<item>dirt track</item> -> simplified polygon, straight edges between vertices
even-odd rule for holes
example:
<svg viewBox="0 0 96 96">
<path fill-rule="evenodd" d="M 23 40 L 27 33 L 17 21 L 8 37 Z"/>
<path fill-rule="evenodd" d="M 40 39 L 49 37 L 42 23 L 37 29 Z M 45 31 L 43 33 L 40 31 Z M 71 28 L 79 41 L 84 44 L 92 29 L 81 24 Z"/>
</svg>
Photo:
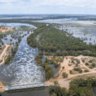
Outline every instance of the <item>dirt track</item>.
<svg viewBox="0 0 96 96">
<path fill-rule="evenodd" d="M 61 63 L 61 67 L 59 71 L 59 76 L 56 78 L 50 79 L 50 80 L 45 82 L 46 85 L 51 86 L 49 85 L 54 85 L 54 83 L 56 80 L 61 87 L 66 87 L 64 88 L 69 89 L 70 81 L 74 80 L 72 79 L 81 78 L 93 76 L 94 78 L 96 75 L 96 68 L 91 69 L 87 66 L 81 61 L 81 58 L 85 58 L 85 56 L 79 56 L 75 58 L 78 58 L 80 61 L 80 68 L 84 68 L 90 71 L 88 72 L 78 73 L 74 74 L 70 74 L 69 71 L 70 69 L 71 71 L 74 67 L 74 65 L 70 66 L 68 66 L 68 62 L 71 60 L 69 59 L 74 57 L 68 56 L 67 58 L 65 57 L 63 62 Z M 68 78 L 64 78 L 66 79 L 62 78 L 62 73 L 65 72 L 68 74 Z M 88 58 L 90 58 L 89 56 Z"/>
</svg>

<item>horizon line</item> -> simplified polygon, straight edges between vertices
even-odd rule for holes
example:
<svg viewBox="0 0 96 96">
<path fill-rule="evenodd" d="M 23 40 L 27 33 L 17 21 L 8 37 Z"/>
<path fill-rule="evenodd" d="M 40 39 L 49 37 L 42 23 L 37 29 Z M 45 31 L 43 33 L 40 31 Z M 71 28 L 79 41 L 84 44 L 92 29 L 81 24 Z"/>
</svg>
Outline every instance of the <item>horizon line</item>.
<svg viewBox="0 0 96 96">
<path fill-rule="evenodd" d="M 35 13 L 12 13 L 14 14 L 10 13 L 6 14 L 2 13 L 4 14 L 0 14 L 0 16 L 5 15 L 66 15 L 77 16 L 81 16 L 79 15 L 84 16 L 96 16 L 96 14 L 70 14 L 58 13 L 39 13 L 41 14 L 37 13 L 39 14 Z"/>
</svg>

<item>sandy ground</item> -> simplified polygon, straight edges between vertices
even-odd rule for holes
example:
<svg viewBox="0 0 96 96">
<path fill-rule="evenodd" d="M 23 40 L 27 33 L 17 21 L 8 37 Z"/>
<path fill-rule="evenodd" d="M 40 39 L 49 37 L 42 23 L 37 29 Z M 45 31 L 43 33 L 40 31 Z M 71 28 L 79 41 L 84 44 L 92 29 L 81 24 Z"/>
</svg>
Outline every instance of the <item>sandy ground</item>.
<svg viewBox="0 0 96 96">
<path fill-rule="evenodd" d="M 67 88 L 65 89 L 69 89 L 70 81 L 77 78 L 80 78 L 88 76 L 90 77 L 91 76 L 96 76 L 96 67 L 92 68 L 92 69 L 85 65 L 85 63 L 89 61 L 89 60 L 93 60 L 94 59 L 95 61 L 96 58 L 95 57 L 83 56 L 76 56 L 78 57 L 71 56 L 67 56 L 65 57 L 64 58 L 64 59 L 62 63 L 60 64 L 60 68 L 58 77 L 54 78 L 51 79 L 45 82 L 45 83 L 47 86 L 54 85 L 54 82 L 58 82 L 58 84 L 62 87 Z M 79 60 L 79 66 L 78 64 L 79 68 L 83 69 L 82 70 L 84 69 L 85 71 L 85 69 L 89 71 L 88 72 L 82 71 L 83 72 L 81 73 L 75 72 L 74 74 L 70 74 L 70 70 L 73 70 L 76 66 L 76 64 L 71 62 L 71 60 L 74 60 L 72 59 Z M 62 76 L 62 72 L 63 74 L 64 72 L 68 74 L 68 77 L 67 78 L 63 78 Z M 83 63 L 82 59 L 85 60 Z"/>
<path fill-rule="evenodd" d="M 4 64 L 6 57 L 10 55 L 7 55 L 11 52 L 10 51 L 8 51 L 12 49 L 11 45 L 5 45 L 4 49 L 3 49 L 1 54 L 0 55 L 0 65 Z"/>
<path fill-rule="evenodd" d="M 5 32 L 13 31 L 14 30 L 10 27 L 0 26 L 0 32 L 6 33 Z"/>
</svg>

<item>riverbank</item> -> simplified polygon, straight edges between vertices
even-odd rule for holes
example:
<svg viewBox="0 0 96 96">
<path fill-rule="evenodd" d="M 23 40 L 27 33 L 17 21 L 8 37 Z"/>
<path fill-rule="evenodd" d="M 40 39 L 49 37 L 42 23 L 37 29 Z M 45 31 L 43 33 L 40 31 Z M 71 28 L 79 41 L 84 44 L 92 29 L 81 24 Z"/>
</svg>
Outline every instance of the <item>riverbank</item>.
<svg viewBox="0 0 96 96">
<path fill-rule="evenodd" d="M 7 38 L 3 39 L 6 44 L 6 41 L 9 41 L 8 43 L 10 43 L 10 39 L 9 37 L 13 38 L 11 41 L 15 41 L 13 40 L 16 36 L 16 39 L 14 40 L 18 40 L 19 37 L 21 37 L 20 43 L 18 43 L 19 45 L 18 44 L 18 49 L 12 61 L 11 60 L 11 64 L 7 65 L 3 66 L 5 65 L 0 66 L 0 81 L 5 83 L 8 89 L 11 89 L 11 86 L 14 87 L 15 90 L 15 86 L 18 90 L 19 89 L 23 87 L 22 86 L 25 88 L 27 88 L 29 84 L 30 85 L 34 85 L 35 83 L 35 86 L 44 85 L 43 82 L 43 78 L 44 80 L 42 69 L 41 67 L 36 65 L 36 63 L 34 59 L 37 54 L 38 54 L 38 50 L 36 49 L 31 48 L 27 43 L 26 38 L 27 40 L 27 38 L 30 34 L 31 33 L 33 32 L 34 28 L 32 25 L 33 30 L 29 32 L 28 31 L 24 32 L 26 31 L 21 32 L 23 31 L 18 32 L 18 33 L 15 37 L 12 35 L 13 36 L 8 36 L 8 40 L 6 39 Z M 26 85 L 27 86 L 24 86 L 22 85 Z M 15 35 L 15 32 L 14 33 Z M 18 85 L 18 88 L 17 87 Z"/>
<path fill-rule="evenodd" d="M 12 53 L 13 47 L 10 45 L 5 45 L 3 51 L 2 49 L 2 53 L 0 55 L 0 66 L 3 64 L 5 64 L 9 62 L 10 62 L 11 56 L 12 58 Z"/>
</svg>

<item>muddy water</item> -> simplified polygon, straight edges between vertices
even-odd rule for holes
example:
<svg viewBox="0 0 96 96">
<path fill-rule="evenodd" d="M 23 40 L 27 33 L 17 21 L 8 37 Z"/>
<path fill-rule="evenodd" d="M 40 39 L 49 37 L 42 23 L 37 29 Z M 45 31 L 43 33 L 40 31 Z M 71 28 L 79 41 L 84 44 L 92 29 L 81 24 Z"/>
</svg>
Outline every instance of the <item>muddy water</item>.
<svg viewBox="0 0 96 96">
<path fill-rule="evenodd" d="M 27 38 L 29 35 L 30 34 L 26 35 L 27 36 L 23 37 L 21 43 L 19 45 L 18 50 L 15 57 L 10 65 L 6 65 L 0 66 L 0 81 L 4 82 L 7 86 L 7 88 L 11 89 L 11 87 L 15 89 L 15 87 L 18 88 L 23 87 L 27 87 L 31 85 L 31 87 L 35 85 L 35 86 L 39 86 L 43 85 L 43 82 L 44 78 L 42 68 L 39 66 L 37 66 L 35 60 L 34 60 L 36 55 L 38 54 L 38 50 L 36 49 L 31 48 L 27 43 Z"/>
</svg>

